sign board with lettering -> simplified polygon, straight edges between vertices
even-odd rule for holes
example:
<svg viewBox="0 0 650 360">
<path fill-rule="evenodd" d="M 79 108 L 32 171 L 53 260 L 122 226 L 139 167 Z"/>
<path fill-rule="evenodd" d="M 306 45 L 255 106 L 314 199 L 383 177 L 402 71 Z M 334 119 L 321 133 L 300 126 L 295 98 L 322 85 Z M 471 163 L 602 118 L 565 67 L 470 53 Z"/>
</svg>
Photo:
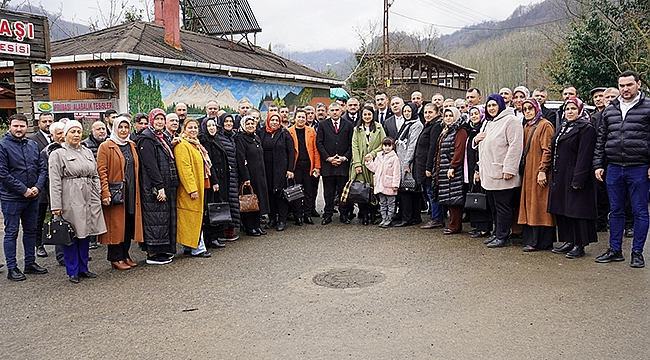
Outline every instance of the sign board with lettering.
<svg viewBox="0 0 650 360">
<path fill-rule="evenodd" d="M 49 35 L 49 28 L 47 18 L 44 16 L 34 14 L 12 11 L 4 9 L 0 11 L 0 60 L 20 60 L 49 61 L 50 57 Z"/>
<path fill-rule="evenodd" d="M 88 101 L 75 101 L 65 102 L 57 101 L 53 102 L 53 113 L 69 113 L 92 112 L 104 112 L 108 110 L 117 110 L 117 101 L 111 100 L 90 100 Z"/>
</svg>

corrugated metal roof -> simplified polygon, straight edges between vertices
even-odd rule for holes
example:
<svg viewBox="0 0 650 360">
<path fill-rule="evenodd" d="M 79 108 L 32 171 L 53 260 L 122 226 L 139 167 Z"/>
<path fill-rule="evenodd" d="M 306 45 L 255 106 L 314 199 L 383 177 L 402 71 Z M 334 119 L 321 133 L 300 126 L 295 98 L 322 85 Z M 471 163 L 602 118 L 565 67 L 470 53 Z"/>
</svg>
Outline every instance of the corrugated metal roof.
<svg viewBox="0 0 650 360">
<path fill-rule="evenodd" d="M 116 53 L 126 53 L 163 58 L 167 60 L 173 60 L 216 64 L 223 66 L 252 69 L 281 74 L 298 75 L 322 79 L 330 82 L 335 80 L 321 73 L 256 46 L 251 48 L 219 38 L 182 30 L 180 34 L 182 50 L 178 50 L 164 43 L 164 26 L 146 22 L 132 22 L 71 38 L 52 42 L 51 47 L 52 57 L 62 57 L 83 54 Z"/>
<path fill-rule="evenodd" d="M 185 24 L 185 28 L 198 32 L 210 35 L 239 34 L 262 32 L 249 5 L 247 0 L 185 0 L 182 5 L 184 10 Z"/>
</svg>

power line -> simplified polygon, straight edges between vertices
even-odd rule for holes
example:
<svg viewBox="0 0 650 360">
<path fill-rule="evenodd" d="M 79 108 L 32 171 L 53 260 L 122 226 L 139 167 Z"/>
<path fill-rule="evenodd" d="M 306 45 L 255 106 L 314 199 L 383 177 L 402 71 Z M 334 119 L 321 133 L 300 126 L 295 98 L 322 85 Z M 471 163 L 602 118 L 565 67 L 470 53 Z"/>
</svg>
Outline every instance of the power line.
<svg viewBox="0 0 650 360">
<path fill-rule="evenodd" d="M 517 26 L 509 27 L 493 28 L 460 26 L 453 26 L 437 24 L 420 20 L 415 18 L 398 13 L 394 11 L 390 11 L 392 14 L 414 21 L 424 24 L 429 25 L 445 28 L 460 30 L 461 29 L 465 29 L 469 31 L 481 31 L 485 30 L 490 31 L 495 31 L 510 30 L 528 28 L 559 22 L 567 19 L 566 17 L 558 19 L 540 23 L 528 25 Z"/>
</svg>

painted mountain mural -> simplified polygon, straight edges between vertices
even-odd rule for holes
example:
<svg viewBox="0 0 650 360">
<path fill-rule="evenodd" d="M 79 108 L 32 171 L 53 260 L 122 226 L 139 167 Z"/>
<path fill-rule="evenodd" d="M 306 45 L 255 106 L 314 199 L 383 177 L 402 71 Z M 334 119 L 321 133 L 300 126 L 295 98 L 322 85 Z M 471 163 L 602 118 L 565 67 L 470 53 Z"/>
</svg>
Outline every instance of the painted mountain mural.
<svg viewBox="0 0 650 360">
<path fill-rule="evenodd" d="M 261 109 L 263 104 L 271 102 L 280 105 L 287 105 L 291 107 L 310 104 L 315 97 L 322 101 L 329 99 L 329 89 L 310 88 L 296 85 L 277 84 L 194 74 L 182 72 L 162 71 L 137 68 L 128 68 L 127 73 L 129 80 L 129 106 L 131 112 L 137 111 L 148 112 L 154 104 L 158 106 L 162 105 L 168 112 L 176 104 L 180 102 L 186 103 L 190 113 L 198 114 L 203 112 L 206 103 L 210 100 L 217 100 L 222 109 L 232 112 L 236 111 L 240 100 L 247 99 L 255 106 Z"/>
</svg>

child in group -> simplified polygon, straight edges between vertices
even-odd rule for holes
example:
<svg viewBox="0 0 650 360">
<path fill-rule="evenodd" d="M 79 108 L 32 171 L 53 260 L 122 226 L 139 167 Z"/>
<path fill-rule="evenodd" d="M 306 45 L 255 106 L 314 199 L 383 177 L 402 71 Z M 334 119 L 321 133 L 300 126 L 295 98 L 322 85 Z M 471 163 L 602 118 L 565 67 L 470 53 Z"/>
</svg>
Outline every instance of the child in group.
<svg viewBox="0 0 650 360">
<path fill-rule="evenodd" d="M 390 137 L 385 137 L 382 141 L 382 148 L 383 152 L 377 155 L 373 161 L 370 154 L 366 157 L 365 165 L 370 171 L 374 173 L 374 193 L 378 194 L 382 221 L 378 226 L 383 228 L 387 228 L 391 225 L 393 217 L 395 213 L 395 200 L 399 187 L 401 176 L 401 167 L 400 162 L 395 151 L 395 141 Z"/>
</svg>

